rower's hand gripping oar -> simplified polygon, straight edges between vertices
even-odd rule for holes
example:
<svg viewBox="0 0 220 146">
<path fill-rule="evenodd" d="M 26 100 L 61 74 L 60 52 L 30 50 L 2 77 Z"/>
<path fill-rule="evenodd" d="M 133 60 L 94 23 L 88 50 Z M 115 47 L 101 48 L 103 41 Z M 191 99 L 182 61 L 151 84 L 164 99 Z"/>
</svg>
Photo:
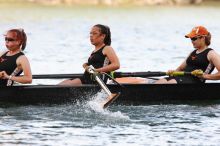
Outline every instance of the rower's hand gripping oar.
<svg viewBox="0 0 220 146">
<path fill-rule="evenodd" d="M 106 92 L 108 96 L 106 100 L 103 105 L 103 108 L 105 108 L 109 105 L 116 99 L 117 99 L 117 97 L 121 94 L 119 93 L 111 93 L 111 92 L 105 84 L 100 78 L 97 73 L 97 72 L 94 71 L 94 67 L 90 65 L 87 69 L 88 72 L 93 75 L 95 79 L 102 89 Z"/>
</svg>

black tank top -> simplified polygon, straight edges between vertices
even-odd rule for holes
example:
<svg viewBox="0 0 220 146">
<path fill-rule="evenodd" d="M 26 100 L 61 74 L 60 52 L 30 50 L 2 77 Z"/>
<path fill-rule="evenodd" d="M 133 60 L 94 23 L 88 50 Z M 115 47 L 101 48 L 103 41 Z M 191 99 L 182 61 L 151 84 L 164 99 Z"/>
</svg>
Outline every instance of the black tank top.
<svg viewBox="0 0 220 146">
<path fill-rule="evenodd" d="M 101 48 L 97 51 L 96 52 L 92 52 L 92 53 L 89 58 L 88 61 L 88 65 L 91 65 L 95 68 L 100 68 L 104 66 L 109 64 L 110 63 L 107 57 L 102 52 L 105 47 L 104 45 L 102 48 Z"/>
<path fill-rule="evenodd" d="M 214 66 L 214 65 L 210 63 L 207 57 L 209 51 L 214 50 L 210 48 L 209 48 L 200 53 L 196 53 L 196 50 L 193 51 L 189 56 L 186 61 L 186 65 L 187 64 L 185 69 L 184 70 L 184 71 L 189 72 L 190 72 L 197 69 L 201 69 L 204 73 L 209 74 L 213 71 L 215 67 Z M 202 82 L 203 84 L 205 81 L 205 79 L 203 79 L 193 76 L 188 76 L 188 78 L 189 78 L 195 82 L 200 83 Z"/>
<path fill-rule="evenodd" d="M 184 71 L 189 72 L 194 71 L 192 70 L 200 69 L 204 72 L 208 74 L 210 74 L 214 69 L 214 65 L 210 63 L 207 57 L 208 52 L 214 49 L 209 48 L 200 53 L 196 53 L 196 50 L 193 51 L 187 59 L 186 62 L 187 65 Z"/>
<path fill-rule="evenodd" d="M 88 65 L 92 65 L 95 68 L 100 68 L 109 64 L 110 64 L 110 62 L 106 55 L 105 56 L 102 52 L 105 47 L 104 45 L 103 47 L 98 50 L 99 51 L 94 52 L 93 51 L 88 59 Z M 83 77 L 84 78 L 81 78 L 82 83 L 87 84 L 95 84 L 96 82 L 91 80 L 91 75 L 86 71 L 85 70 Z M 106 83 L 107 81 L 107 77 L 104 75 L 102 75 L 100 76 L 102 80 Z"/>
<path fill-rule="evenodd" d="M 9 75 L 10 75 L 14 72 L 17 67 L 16 61 L 19 56 L 24 55 L 24 53 L 22 52 L 20 52 L 12 56 L 8 56 L 6 55 L 8 52 L 4 53 L 0 58 L 0 71 L 4 71 Z M 5 86 L 7 85 L 7 81 L 9 80 L 6 79 L 0 79 L 0 86 Z M 16 75 L 17 76 L 21 74 L 22 72 L 23 71 L 19 71 Z"/>
</svg>

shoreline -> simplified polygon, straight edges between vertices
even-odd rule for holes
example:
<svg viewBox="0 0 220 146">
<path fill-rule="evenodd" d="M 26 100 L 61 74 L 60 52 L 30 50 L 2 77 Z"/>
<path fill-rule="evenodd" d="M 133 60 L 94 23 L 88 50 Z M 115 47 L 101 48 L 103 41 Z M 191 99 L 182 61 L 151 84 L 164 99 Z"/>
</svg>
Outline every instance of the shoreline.
<svg viewBox="0 0 220 146">
<path fill-rule="evenodd" d="M 150 6 L 190 6 L 194 5 L 201 6 L 207 5 L 208 6 L 213 6 L 220 5 L 220 1 L 216 0 L 138 0 L 140 1 L 134 0 L 0 0 L 0 4 L 3 3 L 14 3 L 12 4 L 23 3 L 35 4 L 46 5 L 61 5 L 78 6 L 76 5 L 83 6 L 107 6 L 112 7 L 135 6 L 139 7 Z"/>
</svg>

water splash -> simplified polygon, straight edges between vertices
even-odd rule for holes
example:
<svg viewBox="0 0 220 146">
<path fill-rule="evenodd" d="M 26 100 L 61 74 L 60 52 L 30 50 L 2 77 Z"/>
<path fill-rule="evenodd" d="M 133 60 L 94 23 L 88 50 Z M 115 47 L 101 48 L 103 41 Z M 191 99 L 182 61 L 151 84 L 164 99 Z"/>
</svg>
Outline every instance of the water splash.
<svg viewBox="0 0 220 146">
<path fill-rule="evenodd" d="M 105 118 L 109 120 L 125 120 L 129 121 L 130 120 L 129 116 L 128 116 L 123 113 L 119 111 L 113 112 L 109 110 L 111 108 L 105 108 L 104 110 L 103 105 L 104 100 L 105 102 L 105 97 L 107 97 L 107 93 L 106 95 L 102 90 L 101 92 L 99 92 L 95 95 L 93 96 L 91 100 L 86 102 L 85 107 L 85 108 L 89 109 L 93 111 L 103 118 Z M 114 107 L 113 105 L 112 107 Z"/>
</svg>

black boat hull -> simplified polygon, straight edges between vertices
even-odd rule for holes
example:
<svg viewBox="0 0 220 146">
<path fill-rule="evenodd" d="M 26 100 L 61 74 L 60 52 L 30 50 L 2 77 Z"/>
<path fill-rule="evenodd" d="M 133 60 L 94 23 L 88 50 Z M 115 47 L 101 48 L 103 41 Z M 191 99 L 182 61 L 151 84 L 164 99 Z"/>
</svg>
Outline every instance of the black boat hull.
<svg viewBox="0 0 220 146">
<path fill-rule="evenodd" d="M 218 93 L 220 90 L 220 83 L 208 83 L 206 84 L 177 84 L 179 85 L 171 84 L 166 85 L 156 84 L 138 84 L 134 85 L 130 84 L 125 84 L 121 87 L 117 85 L 108 85 L 109 89 L 113 92 L 122 92 L 118 98 L 114 103 L 119 104 L 127 104 L 140 105 L 154 103 L 172 103 L 175 101 L 182 103 L 186 102 L 201 101 L 215 101 L 220 100 L 220 94 Z M 3 103 L 26 104 L 58 104 L 79 102 L 89 100 L 97 93 L 101 91 L 99 85 L 68 86 L 43 85 L 33 85 L 29 86 L 25 86 L 3 87 L 0 88 L 0 102 Z"/>
</svg>

